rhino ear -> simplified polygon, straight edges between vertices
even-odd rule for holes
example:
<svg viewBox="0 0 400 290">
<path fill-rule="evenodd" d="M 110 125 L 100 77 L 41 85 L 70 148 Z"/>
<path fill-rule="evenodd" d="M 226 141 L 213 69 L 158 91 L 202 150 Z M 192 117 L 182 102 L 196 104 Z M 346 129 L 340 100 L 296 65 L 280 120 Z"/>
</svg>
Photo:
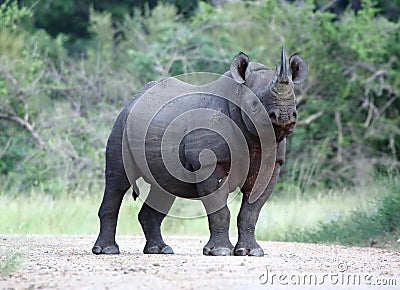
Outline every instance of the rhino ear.
<svg viewBox="0 0 400 290">
<path fill-rule="evenodd" d="M 236 82 L 240 83 L 244 83 L 245 81 L 245 73 L 249 63 L 249 59 L 247 55 L 242 52 L 240 52 L 235 58 L 232 62 L 230 66 L 230 71 L 233 78 Z"/>
<path fill-rule="evenodd" d="M 302 82 L 306 79 L 308 72 L 308 68 L 306 63 L 298 54 L 294 54 L 290 57 L 289 61 L 290 71 L 292 77 L 293 83 L 298 84 Z"/>
</svg>

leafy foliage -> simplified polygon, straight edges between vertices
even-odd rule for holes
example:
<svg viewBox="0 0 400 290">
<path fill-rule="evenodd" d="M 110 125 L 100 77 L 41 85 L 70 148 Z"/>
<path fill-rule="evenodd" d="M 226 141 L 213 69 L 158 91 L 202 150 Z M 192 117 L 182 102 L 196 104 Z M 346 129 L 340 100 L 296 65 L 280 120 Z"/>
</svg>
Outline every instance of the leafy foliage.
<svg viewBox="0 0 400 290">
<path fill-rule="evenodd" d="M 400 119 L 399 80 L 396 76 L 400 73 L 399 22 L 379 16 L 375 2 L 366 0 L 357 14 L 345 9 L 338 19 L 335 14 L 319 8 L 323 5 L 321 1 L 265 1 L 230 2 L 217 6 L 202 2 L 196 4 L 197 9 L 188 19 L 181 16 L 179 6 L 163 2 L 141 10 L 123 8 L 129 1 L 123 2 L 112 9 L 100 1 L 92 7 L 87 1 L 87 22 L 85 34 L 74 35 L 75 41 L 81 41 L 83 54 L 77 55 L 69 51 L 72 33 L 53 26 L 55 33 L 32 27 L 27 31 L 21 26 L 30 16 L 34 24 L 52 10 L 45 5 L 57 5 L 43 0 L 33 9 L 33 14 L 23 6 L 19 8 L 13 1 L 8 1 L 0 8 L 0 53 L 0 98 L 2 105 L 0 109 L 0 179 L 3 191 L 10 191 L 11 186 L 17 192 L 41 189 L 54 195 L 73 190 L 92 191 L 101 185 L 105 143 L 117 113 L 135 94 L 145 82 L 166 76 L 195 71 L 222 73 L 228 69 L 231 58 L 240 51 L 246 52 L 253 61 L 261 62 L 273 67 L 277 62 L 280 46 L 284 44 L 288 52 L 300 52 L 310 67 L 308 81 L 297 90 L 300 122 L 293 135 L 289 137 L 287 162 L 277 191 L 289 191 L 294 186 L 302 190 L 312 187 L 329 187 L 357 185 L 370 182 L 376 175 L 399 170 Z M 76 7 L 73 1 L 64 1 L 53 17 L 66 18 L 64 12 L 72 13 Z"/>
</svg>

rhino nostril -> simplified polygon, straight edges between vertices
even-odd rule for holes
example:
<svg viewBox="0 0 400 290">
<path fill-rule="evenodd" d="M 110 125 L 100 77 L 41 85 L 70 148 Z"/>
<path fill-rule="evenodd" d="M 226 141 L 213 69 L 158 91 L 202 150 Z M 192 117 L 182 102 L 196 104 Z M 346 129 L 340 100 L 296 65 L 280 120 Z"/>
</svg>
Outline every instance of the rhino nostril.
<svg viewBox="0 0 400 290">
<path fill-rule="evenodd" d="M 269 114 L 269 118 L 273 121 L 274 119 L 276 122 L 277 118 L 276 113 L 274 112 L 270 112 Z"/>
<path fill-rule="evenodd" d="M 298 119 L 297 118 L 297 114 L 296 110 L 293 109 L 289 111 L 289 114 L 290 118 Z"/>
</svg>

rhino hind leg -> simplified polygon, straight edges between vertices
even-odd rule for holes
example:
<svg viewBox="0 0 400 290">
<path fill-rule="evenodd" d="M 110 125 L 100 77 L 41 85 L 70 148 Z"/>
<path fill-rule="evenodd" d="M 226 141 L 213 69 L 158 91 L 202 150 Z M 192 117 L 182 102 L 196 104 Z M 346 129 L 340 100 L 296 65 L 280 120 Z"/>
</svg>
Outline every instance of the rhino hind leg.
<svg viewBox="0 0 400 290">
<path fill-rule="evenodd" d="M 206 180 L 197 184 L 197 190 L 200 197 L 202 197 L 202 201 L 207 213 L 210 235 L 210 239 L 203 249 L 203 254 L 211 256 L 228 256 L 233 254 L 233 246 L 229 238 L 229 234 L 230 212 L 227 206 L 227 198 L 229 193 L 225 190 L 218 190 L 219 182 L 217 177 L 213 175 Z"/>
<path fill-rule="evenodd" d="M 165 243 L 162 237 L 161 230 L 161 224 L 166 215 L 171 207 L 176 197 L 164 193 L 159 191 L 155 186 L 151 186 L 149 194 L 139 213 L 138 218 L 143 230 L 144 234 L 146 238 L 146 244 L 143 251 L 146 254 L 174 254 L 172 248 Z"/>
<path fill-rule="evenodd" d="M 106 175 L 106 186 L 102 202 L 98 214 L 100 221 L 100 233 L 92 249 L 93 254 L 119 254 L 119 247 L 115 240 L 116 229 L 118 216 L 123 197 L 126 192 L 130 187 L 130 183 L 125 174 L 112 173 Z"/>
</svg>

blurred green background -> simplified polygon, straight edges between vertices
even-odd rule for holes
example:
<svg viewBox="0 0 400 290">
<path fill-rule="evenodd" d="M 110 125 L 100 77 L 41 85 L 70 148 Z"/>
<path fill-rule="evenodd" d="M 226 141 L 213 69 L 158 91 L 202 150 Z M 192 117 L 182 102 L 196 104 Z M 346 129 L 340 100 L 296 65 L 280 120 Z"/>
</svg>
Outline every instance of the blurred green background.
<svg viewBox="0 0 400 290">
<path fill-rule="evenodd" d="M 243 51 L 253 60 L 273 67 L 278 63 L 280 48 L 284 44 L 288 54 L 299 52 L 309 64 L 309 78 L 297 89 L 299 122 L 294 133 L 288 139 L 287 160 L 274 194 L 262 211 L 257 229 L 258 239 L 316 242 L 330 242 L 371 246 L 398 247 L 396 241 L 400 236 L 400 180 L 398 176 L 400 152 L 400 1 L 341 0 L 255 1 L 182 1 L 178 0 L 148 1 L 8 0 L 0 3 L 0 233 L 98 233 L 97 210 L 102 198 L 105 144 L 117 114 L 146 82 L 167 76 L 196 71 L 224 73 L 237 52 Z M 206 218 L 187 220 L 167 218 L 163 226 L 169 234 L 208 234 Z M 141 233 L 136 216 L 141 204 L 126 196 L 119 220 L 118 233 Z M 232 234 L 236 233 L 235 218 L 240 202 L 237 198 L 230 205 L 232 212 Z"/>
</svg>

